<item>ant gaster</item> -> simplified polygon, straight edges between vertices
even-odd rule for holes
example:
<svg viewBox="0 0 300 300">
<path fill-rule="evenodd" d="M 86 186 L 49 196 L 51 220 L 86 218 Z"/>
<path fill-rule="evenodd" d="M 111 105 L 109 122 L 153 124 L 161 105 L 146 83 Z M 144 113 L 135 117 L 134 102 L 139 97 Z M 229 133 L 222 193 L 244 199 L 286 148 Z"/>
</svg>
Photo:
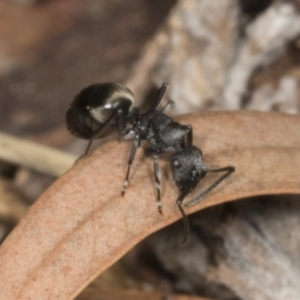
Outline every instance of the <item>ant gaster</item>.
<svg viewBox="0 0 300 300">
<path fill-rule="evenodd" d="M 168 83 L 163 83 L 149 102 L 145 110 L 141 112 L 140 107 L 133 107 L 134 98 L 132 93 L 126 86 L 115 83 L 105 83 L 92 85 L 82 90 L 75 98 L 68 109 L 66 114 L 67 128 L 74 135 L 80 138 L 90 139 L 84 155 L 87 155 L 93 140 L 102 137 L 112 128 L 116 126 L 119 136 L 133 140 L 132 146 L 128 161 L 126 174 L 122 191 L 123 196 L 127 187 L 130 173 L 130 169 L 135 156 L 136 152 L 142 141 L 148 141 L 148 147 L 144 150 L 147 155 L 152 154 L 154 161 L 154 171 L 157 193 L 158 210 L 162 215 L 161 202 L 160 171 L 158 157 L 160 153 L 171 152 L 170 161 L 170 167 L 173 178 L 176 184 L 180 190 L 180 194 L 176 201 L 178 208 L 182 214 L 184 226 L 184 234 L 181 245 L 185 244 L 187 240 L 189 231 L 189 224 L 185 213 L 182 207 L 182 203 L 185 198 L 198 184 L 201 179 L 205 176 L 207 172 L 225 172 L 222 176 L 217 179 L 211 186 L 194 198 L 185 204 L 185 206 L 190 206 L 198 202 L 208 193 L 212 190 L 235 170 L 232 166 L 210 170 L 206 168 L 203 159 L 201 150 L 192 145 L 193 141 L 192 129 L 191 125 L 182 125 L 174 121 L 164 113 L 172 103 L 170 100 L 162 109 L 157 109 L 168 87 Z"/>
</svg>

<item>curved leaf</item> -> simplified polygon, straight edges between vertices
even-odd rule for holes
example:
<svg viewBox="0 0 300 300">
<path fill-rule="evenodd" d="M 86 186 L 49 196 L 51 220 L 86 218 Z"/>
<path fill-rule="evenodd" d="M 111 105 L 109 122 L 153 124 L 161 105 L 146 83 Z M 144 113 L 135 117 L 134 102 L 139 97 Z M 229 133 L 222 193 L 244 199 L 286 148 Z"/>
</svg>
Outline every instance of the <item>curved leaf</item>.
<svg viewBox="0 0 300 300">
<path fill-rule="evenodd" d="M 0 248 L 0 299 L 72 299 L 94 278 L 117 260 L 138 242 L 153 232 L 179 219 L 181 216 L 174 202 L 179 193 L 172 180 L 166 164 L 162 162 L 163 216 L 158 214 L 155 201 L 155 188 L 151 158 L 144 158 L 142 147 L 139 149 L 133 165 L 129 186 L 125 197 L 120 196 L 131 143 L 114 140 L 100 147 L 88 157 L 80 161 L 51 186 L 30 209 Z M 298 116 L 269 113 L 247 112 L 209 112 L 209 113 L 181 116 L 178 120 L 182 123 L 190 123 L 194 129 L 194 144 L 203 150 L 205 162 L 209 168 L 231 165 L 236 166 L 236 171 L 198 204 L 185 210 L 190 213 L 205 207 L 232 200 L 259 194 L 300 193 L 300 120 Z M 209 177 L 203 180 L 203 187 L 214 179 Z"/>
</svg>

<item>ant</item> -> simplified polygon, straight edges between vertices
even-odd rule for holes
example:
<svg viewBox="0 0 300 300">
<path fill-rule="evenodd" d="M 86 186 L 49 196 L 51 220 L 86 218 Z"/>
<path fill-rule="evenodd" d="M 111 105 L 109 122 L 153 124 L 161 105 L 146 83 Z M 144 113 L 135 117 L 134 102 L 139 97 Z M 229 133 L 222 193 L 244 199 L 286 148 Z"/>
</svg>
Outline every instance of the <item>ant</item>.
<svg viewBox="0 0 300 300">
<path fill-rule="evenodd" d="M 145 150 L 145 155 L 152 155 L 154 164 L 154 175 L 156 184 L 158 212 L 162 215 L 161 202 L 161 191 L 159 162 L 158 158 L 161 153 L 170 152 L 170 167 L 173 178 L 181 193 L 175 202 L 182 216 L 184 227 L 184 233 L 181 245 L 186 243 L 189 232 L 189 224 L 181 203 L 186 197 L 198 184 L 201 179 L 209 172 L 226 172 L 209 187 L 184 205 L 188 207 L 197 203 L 236 169 L 231 166 L 215 169 L 207 169 L 203 160 L 202 151 L 193 145 L 193 133 L 191 125 L 181 125 L 165 114 L 166 110 L 174 103 L 170 99 L 163 108 L 157 109 L 168 87 L 168 83 L 164 83 L 156 92 L 143 111 L 139 107 L 133 106 L 134 100 L 133 94 L 126 86 L 116 83 L 103 83 L 89 86 L 81 91 L 74 99 L 67 110 L 66 117 L 67 127 L 70 132 L 77 137 L 90 140 L 83 156 L 87 155 L 94 140 L 110 133 L 112 128 L 116 127 L 119 135 L 125 139 L 133 139 L 132 146 L 127 165 L 127 170 L 121 195 L 124 196 L 128 183 L 131 168 L 136 152 L 142 141 L 148 141 L 148 146 Z"/>
</svg>

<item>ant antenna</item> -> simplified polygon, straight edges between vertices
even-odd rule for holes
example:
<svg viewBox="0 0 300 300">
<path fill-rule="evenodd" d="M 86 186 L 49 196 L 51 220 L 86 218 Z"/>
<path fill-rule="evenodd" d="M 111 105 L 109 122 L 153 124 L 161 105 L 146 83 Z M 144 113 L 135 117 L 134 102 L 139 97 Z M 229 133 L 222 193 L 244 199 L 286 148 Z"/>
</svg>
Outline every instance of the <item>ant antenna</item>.
<svg viewBox="0 0 300 300">
<path fill-rule="evenodd" d="M 226 173 L 219 178 L 209 187 L 197 196 L 188 202 L 183 206 L 188 207 L 189 207 L 197 203 L 198 202 L 206 195 L 211 191 L 218 185 L 226 178 L 232 173 L 235 171 L 235 168 L 231 166 L 226 167 L 217 169 L 207 170 L 207 172 L 221 172 L 226 171 Z"/>
<path fill-rule="evenodd" d="M 182 203 L 184 199 L 187 195 L 193 188 L 195 184 L 196 182 L 197 184 L 197 177 L 194 177 L 190 184 L 185 188 L 176 201 L 176 203 L 180 212 L 182 216 L 183 224 L 184 228 L 184 232 L 182 240 L 180 244 L 182 246 L 184 246 L 186 243 L 189 235 L 190 229 L 188 219 L 182 207 Z"/>
<path fill-rule="evenodd" d="M 180 243 L 180 246 L 184 246 L 186 243 L 187 242 L 190 231 L 190 228 L 188 219 L 181 205 L 179 203 L 178 206 L 180 212 L 181 212 L 183 224 L 184 231 L 183 235 L 182 240 Z"/>
</svg>

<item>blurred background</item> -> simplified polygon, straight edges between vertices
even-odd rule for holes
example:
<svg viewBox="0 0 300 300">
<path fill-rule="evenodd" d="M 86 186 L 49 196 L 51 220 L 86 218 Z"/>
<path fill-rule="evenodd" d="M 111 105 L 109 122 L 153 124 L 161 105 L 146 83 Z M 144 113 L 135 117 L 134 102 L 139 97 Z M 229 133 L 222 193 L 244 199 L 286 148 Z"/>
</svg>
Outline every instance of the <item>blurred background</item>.
<svg viewBox="0 0 300 300">
<path fill-rule="evenodd" d="M 149 93 L 163 82 L 170 82 L 168 96 L 176 103 L 170 113 L 174 115 L 204 110 L 230 110 L 247 109 L 298 114 L 300 107 L 300 4 L 298 0 L 165 0 L 113 1 L 97 0 L 1 0 L 0 5 L 0 232 L 0 241 L 4 239 L 34 201 L 84 150 L 86 143 L 71 136 L 65 128 L 65 112 L 70 102 L 81 89 L 93 83 L 110 81 L 124 83 L 134 92 L 137 104 L 142 104 Z M 124 259 L 102 275 L 80 295 L 78 299 L 140 299 L 174 299 L 193 299 L 177 295 L 181 293 L 218 299 L 300 299 L 298 283 L 291 278 L 299 276 L 299 269 L 291 270 L 287 267 L 300 255 L 282 248 L 292 240 L 300 246 L 299 237 L 280 233 L 272 228 L 278 228 L 278 218 L 274 217 L 274 208 L 286 225 L 286 232 L 300 224 L 298 203 L 299 197 L 274 197 L 272 207 L 267 197 L 258 198 L 253 205 L 249 199 L 208 209 L 190 217 L 194 233 L 187 247 L 173 251 L 180 239 L 181 227 L 177 224 L 151 237 L 130 252 Z M 264 241 L 255 238 L 262 232 L 262 228 L 268 228 L 268 234 L 282 246 L 263 252 L 259 270 L 250 268 L 256 260 L 245 254 L 228 263 L 225 244 L 236 236 L 240 243 L 234 244 L 232 251 L 237 251 L 247 235 L 247 240 L 255 240 L 256 246 L 265 250 Z M 67 163 L 52 168 L 49 162 L 57 153 L 47 153 L 41 147 L 40 159 L 33 159 L 31 151 L 35 144 L 26 144 L 29 141 L 65 152 Z M 283 252 L 286 256 L 281 266 L 273 266 Z M 291 274 L 285 282 L 279 280 L 287 271 Z M 249 242 L 248 254 L 258 250 Z M 272 280 L 266 286 L 260 283 L 271 276 Z M 241 265 L 247 266 L 241 278 Z"/>
</svg>

